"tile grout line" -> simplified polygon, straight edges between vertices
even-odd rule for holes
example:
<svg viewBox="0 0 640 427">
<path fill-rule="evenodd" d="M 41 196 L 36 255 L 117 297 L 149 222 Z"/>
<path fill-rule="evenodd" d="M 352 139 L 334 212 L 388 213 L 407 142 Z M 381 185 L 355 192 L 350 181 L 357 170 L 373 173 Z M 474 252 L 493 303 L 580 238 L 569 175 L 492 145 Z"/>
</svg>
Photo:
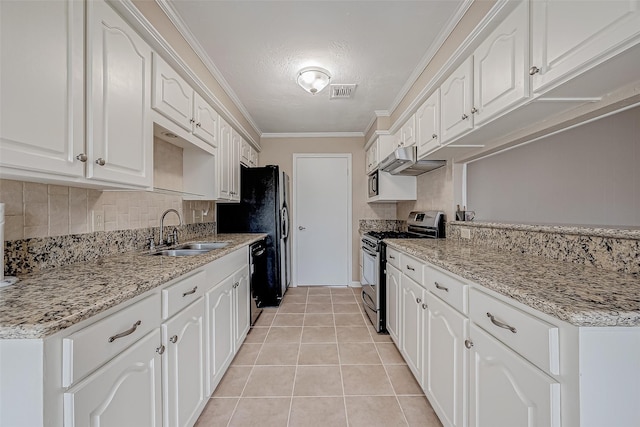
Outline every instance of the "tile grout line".
<svg viewBox="0 0 640 427">
<path fill-rule="evenodd" d="M 344 407 L 345 415 L 346 426 L 349 426 L 349 419 L 346 400 L 346 395 L 344 383 L 344 378 L 342 368 L 342 362 L 340 354 L 340 347 L 338 342 L 337 333 L 337 327 L 335 319 L 335 312 L 333 317 L 334 321 L 334 328 L 336 335 L 336 345 L 338 353 L 338 362 L 339 366 L 341 383 L 342 391 L 343 403 Z M 333 303 L 332 304 L 332 311 L 333 309 Z M 333 301 L 333 296 L 331 300 Z"/>
<path fill-rule="evenodd" d="M 298 344 L 298 353 L 296 359 L 296 364 L 294 372 L 293 384 L 292 385 L 290 403 L 289 410 L 287 418 L 287 426 L 290 426 L 293 405 L 293 401 L 295 392 L 295 388 L 298 370 L 300 354 L 302 342 L 302 336 L 304 333 L 304 313 L 303 315 L 303 323 Z M 306 305 L 308 302 L 308 289 L 307 291 L 307 296 L 305 304 L 305 315 L 306 313 Z"/>
</svg>

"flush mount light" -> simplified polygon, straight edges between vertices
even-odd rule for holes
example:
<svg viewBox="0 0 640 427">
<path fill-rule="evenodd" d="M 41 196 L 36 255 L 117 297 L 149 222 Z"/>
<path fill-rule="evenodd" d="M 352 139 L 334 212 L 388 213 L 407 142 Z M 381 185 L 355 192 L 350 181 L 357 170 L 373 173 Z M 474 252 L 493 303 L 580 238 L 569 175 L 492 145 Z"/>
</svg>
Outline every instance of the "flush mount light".
<svg viewBox="0 0 640 427">
<path fill-rule="evenodd" d="M 320 92 L 330 83 L 331 77 L 329 71 L 319 67 L 306 67 L 299 71 L 298 75 L 297 82 L 304 90 L 314 95 Z"/>
</svg>

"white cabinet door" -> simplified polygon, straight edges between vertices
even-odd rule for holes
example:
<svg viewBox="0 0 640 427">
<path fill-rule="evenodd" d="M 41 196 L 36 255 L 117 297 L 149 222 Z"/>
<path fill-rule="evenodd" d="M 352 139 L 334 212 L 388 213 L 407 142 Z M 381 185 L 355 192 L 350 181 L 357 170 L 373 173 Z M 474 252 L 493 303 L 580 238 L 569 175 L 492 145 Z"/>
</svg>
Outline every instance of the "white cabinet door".
<svg viewBox="0 0 640 427">
<path fill-rule="evenodd" d="M 84 2 L 70 0 L 50 2 L 4 1 L 0 2 L 0 110 L 0 166 L 77 177 L 84 176 L 84 164 L 75 157 L 84 153 Z"/>
<path fill-rule="evenodd" d="M 219 118 L 218 114 L 201 96 L 194 92 L 194 98 L 193 117 L 194 121 L 193 128 L 193 134 L 214 147 L 218 147 L 218 140 L 219 136 L 218 129 Z"/>
<path fill-rule="evenodd" d="M 387 262 L 386 271 L 387 269 L 386 292 L 386 323 L 387 321 L 386 327 L 392 340 L 399 346 L 400 324 L 399 325 L 400 305 L 400 295 L 401 273 L 402 272 Z"/>
<path fill-rule="evenodd" d="M 87 178 L 143 187 L 150 187 L 152 183 L 152 122 L 150 116 L 151 49 L 141 37 L 104 1 L 87 1 L 87 139 L 88 149 Z"/>
<path fill-rule="evenodd" d="M 469 427 L 507 427 L 518 426 L 527 427 L 560 427 L 560 384 L 480 329 L 472 323 L 470 330 L 470 338 L 473 344 L 470 351 L 470 384 Z"/>
<path fill-rule="evenodd" d="M 468 335 L 468 326 L 469 320 L 438 298 L 426 292 L 428 311 L 427 331 L 425 335 L 424 353 L 425 365 L 423 380 L 425 392 L 431 404 L 438 415 L 444 426 L 466 426 L 467 413 L 466 398 L 468 379 L 468 353 L 464 346 L 464 341 Z"/>
<path fill-rule="evenodd" d="M 161 342 L 160 329 L 155 330 L 64 394 L 64 427 L 137 427 L 141 426 L 162 427 L 161 378 L 161 357 L 158 353 Z"/>
<path fill-rule="evenodd" d="M 166 425 L 178 427 L 193 426 L 199 415 L 205 399 L 206 364 L 205 341 L 205 309 L 204 298 L 200 298 L 162 325 L 163 342 L 166 348 L 163 358 L 164 375 L 167 380 L 164 390 L 164 410 Z"/>
<path fill-rule="evenodd" d="M 422 105 L 417 111 L 415 115 L 416 127 L 417 155 L 419 157 L 432 151 L 440 146 L 440 89 L 438 88 Z"/>
<path fill-rule="evenodd" d="M 366 165 L 366 171 L 367 173 L 371 172 L 377 168 L 379 161 L 379 146 L 378 148 L 379 141 L 378 137 L 374 142 L 368 149 L 365 155 Z"/>
<path fill-rule="evenodd" d="M 251 150 L 251 148 L 247 141 L 242 140 L 240 160 L 242 164 L 246 166 L 250 166 Z"/>
<path fill-rule="evenodd" d="M 207 393 L 211 394 L 215 389 L 234 356 L 234 333 L 233 329 L 234 303 L 233 292 L 234 277 L 230 276 L 206 294 L 207 314 L 207 333 L 208 339 L 209 375 L 208 388 Z"/>
<path fill-rule="evenodd" d="M 231 127 L 220 117 L 219 129 L 220 127 L 220 143 L 219 168 L 220 172 L 219 179 L 220 184 L 219 191 L 219 198 L 225 200 L 230 200 L 231 196 L 231 173 L 230 171 L 232 159 L 232 149 L 231 151 L 232 138 Z"/>
<path fill-rule="evenodd" d="M 494 118 L 501 113 L 529 97 L 529 77 L 528 73 L 529 49 L 529 30 L 528 19 L 529 2 L 523 1 L 517 7 L 483 42 L 476 50 L 473 55 L 474 69 L 474 91 L 473 104 L 476 110 L 474 114 L 474 126 L 480 125 Z"/>
<path fill-rule="evenodd" d="M 230 183 L 231 195 L 230 200 L 235 201 L 240 201 L 240 152 L 243 140 L 241 136 L 234 130 L 232 132 L 232 137 L 230 159 Z"/>
<path fill-rule="evenodd" d="M 249 275 L 249 270 L 247 266 L 234 275 L 235 313 L 235 351 L 237 352 L 245 338 L 250 328 L 250 315 L 249 310 L 250 298 Z"/>
<path fill-rule="evenodd" d="M 412 115 L 407 121 L 401 128 L 400 132 L 401 134 L 401 140 L 400 142 L 401 146 L 409 146 L 414 145 L 416 141 L 415 128 L 415 115 Z"/>
<path fill-rule="evenodd" d="M 472 100 L 473 94 L 473 57 L 471 56 L 455 70 L 440 87 L 441 93 L 441 130 L 442 136 L 441 143 L 444 144 L 449 142 L 453 139 L 467 132 L 473 128 Z"/>
<path fill-rule="evenodd" d="M 406 362 L 416 378 L 422 378 L 423 360 L 422 350 L 424 335 L 423 323 L 424 311 L 421 306 L 423 302 L 423 288 L 404 274 L 400 283 L 401 305 L 402 309 L 400 315 L 400 349 L 405 358 Z"/>
<path fill-rule="evenodd" d="M 259 156 L 258 151 L 251 147 L 249 164 L 250 162 L 250 167 L 256 167 L 258 166 Z"/>
<path fill-rule="evenodd" d="M 194 92 L 190 85 L 172 68 L 155 53 L 154 53 L 153 56 L 153 75 L 152 108 L 161 113 L 187 131 L 191 132 L 193 127 L 194 108 Z"/>
<path fill-rule="evenodd" d="M 532 78 L 533 91 L 542 92 L 574 74 L 584 71 L 594 64 L 608 58 L 630 44 L 636 43 L 640 30 L 640 0 L 612 1 L 586 1 L 538 0 L 532 2 L 532 65 L 540 69 Z"/>
</svg>

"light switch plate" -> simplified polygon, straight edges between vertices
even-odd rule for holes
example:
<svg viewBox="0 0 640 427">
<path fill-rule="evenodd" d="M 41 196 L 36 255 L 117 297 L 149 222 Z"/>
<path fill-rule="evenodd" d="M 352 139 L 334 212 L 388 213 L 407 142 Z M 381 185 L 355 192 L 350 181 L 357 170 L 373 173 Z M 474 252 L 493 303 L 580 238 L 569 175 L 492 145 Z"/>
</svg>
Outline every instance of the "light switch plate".
<svg viewBox="0 0 640 427">
<path fill-rule="evenodd" d="M 468 239 L 472 238 L 471 237 L 470 234 L 470 229 L 466 228 L 461 228 L 461 238 Z"/>
</svg>

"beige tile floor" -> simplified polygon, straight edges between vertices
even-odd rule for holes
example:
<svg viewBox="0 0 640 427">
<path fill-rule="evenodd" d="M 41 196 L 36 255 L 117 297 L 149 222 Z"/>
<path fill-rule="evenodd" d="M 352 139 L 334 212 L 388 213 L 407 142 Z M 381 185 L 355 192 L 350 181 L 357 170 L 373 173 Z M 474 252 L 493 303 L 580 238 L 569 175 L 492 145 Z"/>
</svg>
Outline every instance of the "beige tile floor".
<svg viewBox="0 0 640 427">
<path fill-rule="evenodd" d="M 301 287 L 289 289 L 280 307 L 265 309 L 247 338 L 196 424 L 197 427 L 226 426 L 340 427 L 345 426 L 386 427 L 403 426 L 441 427 L 441 424 L 401 356 L 387 335 L 378 335 L 363 314 L 357 301 L 358 289 L 331 287 Z"/>
</svg>

